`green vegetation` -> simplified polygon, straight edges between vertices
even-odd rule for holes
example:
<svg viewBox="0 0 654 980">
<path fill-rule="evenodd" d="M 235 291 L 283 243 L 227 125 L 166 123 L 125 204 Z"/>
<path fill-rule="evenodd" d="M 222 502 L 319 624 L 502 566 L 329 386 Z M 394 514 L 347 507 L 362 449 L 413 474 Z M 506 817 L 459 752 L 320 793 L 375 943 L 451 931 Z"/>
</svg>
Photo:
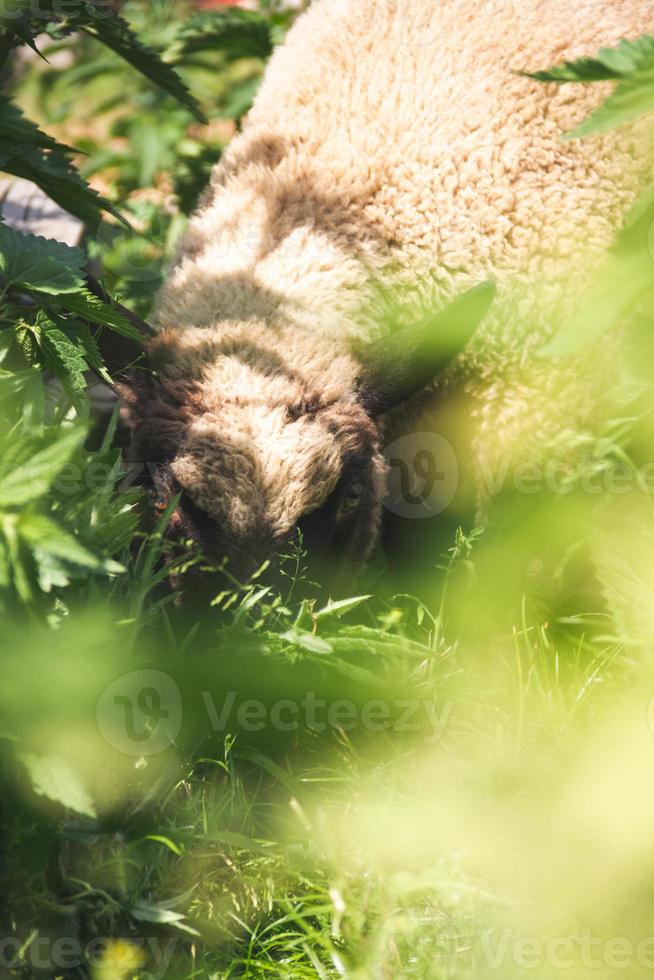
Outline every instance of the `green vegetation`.
<svg viewBox="0 0 654 980">
<path fill-rule="evenodd" d="M 652 925 L 654 709 L 654 581 L 652 503 L 652 257 L 653 193 L 639 204 L 587 298 L 543 357 L 572 359 L 620 325 L 629 341 L 632 362 L 603 431 L 572 465 L 562 445 L 558 492 L 540 499 L 508 493 L 502 528 L 459 530 L 418 596 L 393 594 L 380 558 L 345 600 L 297 600 L 295 587 L 304 575 L 302 547 L 286 557 L 282 595 L 253 579 L 215 597 L 213 625 L 185 620 L 161 564 L 168 512 L 149 528 L 140 491 L 130 486 L 117 440 L 118 418 L 95 423 L 87 386 L 108 373 L 101 356 L 103 332 L 120 333 L 138 359 L 138 334 L 125 308 L 145 318 L 166 262 L 214 163 L 251 101 L 266 58 L 293 18 L 270 2 L 257 13 L 131 0 L 118 16 L 105 5 L 40 1 L 38 18 L 22 0 L 3 0 L 0 47 L 9 94 L 0 99 L 0 169 L 34 181 L 87 227 L 82 247 L 74 248 L 0 227 L 0 600 L 2 611 L 0 678 L 1 976 L 123 978 L 416 978 L 430 980 L 643 976 L 654 968 Z M 618 124 L 651 107 L 654 39 L 644 39 L 537 76 L 560 83 L 617 80 L 617 90 L 575 135 Z M 102 261 L 102 299 L 86 277 L 86 259 Z M 176 559 L 181 565 L 201 559 L 191 552 Z"/>
</svg>

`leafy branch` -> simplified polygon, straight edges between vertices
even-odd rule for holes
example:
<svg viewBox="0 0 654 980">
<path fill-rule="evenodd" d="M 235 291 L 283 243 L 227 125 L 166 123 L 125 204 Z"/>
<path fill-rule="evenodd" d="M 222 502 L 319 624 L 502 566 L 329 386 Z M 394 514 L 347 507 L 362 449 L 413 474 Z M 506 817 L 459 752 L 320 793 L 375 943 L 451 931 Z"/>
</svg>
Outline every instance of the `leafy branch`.
<svg viewBox="0 0 654 980">
<path fill-rule="evenodd" d="M 561 65 L 544 70 L 524 74 L 539 81 L 563 84 L 572 82 L 583 83 L 614 81 L 618 83 L 611 95 L 575 129 L 566 135 L 566 139 L 579 138 L 613 129 L 654 109 L 654 36 L 644 35 L 636 40 L 622 40 L 615 48 L 601 48 L 594 58 L 581 58 L 574 61 L 566 61 Z"/>
</svg>

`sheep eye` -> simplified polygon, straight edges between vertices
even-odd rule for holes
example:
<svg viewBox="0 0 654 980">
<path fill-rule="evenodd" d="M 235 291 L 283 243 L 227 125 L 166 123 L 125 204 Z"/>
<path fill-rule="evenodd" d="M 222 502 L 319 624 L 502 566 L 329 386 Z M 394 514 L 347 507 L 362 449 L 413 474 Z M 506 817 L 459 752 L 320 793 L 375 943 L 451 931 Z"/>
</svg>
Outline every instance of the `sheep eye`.
<svg viewBox="0 0 654 980">
<path fill-rule="evenodd" d="M 339 509 L 338 517 L 341 517 L 351 513 L 357 508 L 361 501 L 363 491 L 360 487 L 356 486 L 348 488 L 348 489 L 343 496 Z"/>
</svg>

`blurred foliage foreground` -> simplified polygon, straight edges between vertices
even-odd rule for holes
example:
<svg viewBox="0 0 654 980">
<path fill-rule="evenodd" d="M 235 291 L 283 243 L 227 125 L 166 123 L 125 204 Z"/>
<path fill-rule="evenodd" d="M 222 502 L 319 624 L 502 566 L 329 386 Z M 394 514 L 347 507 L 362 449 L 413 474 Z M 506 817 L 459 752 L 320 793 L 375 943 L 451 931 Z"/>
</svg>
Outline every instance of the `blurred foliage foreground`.
<svg viewBox="0 0 654 980">
<path fill-rule="evenodd" d="M 583 454 L 586 470 L 568 473 L 565 493 L 512 508 L 501 532 L 458 531 L 445 557 L 436 558 L 421 598 L 389 595 L 379 564 L 350 600 L 295 601 L 303 554 L 289 556 L 286 594 L 274 595 L 255 580 L 216 597 L 216 626 L 181 622 L 161 571 L 166 516 L 148 533 L 139 520 L 140 493 L 128 485 L 115 442 L 116 420 L 93 434 L 88 388 L 93 373 L 105 377 L 97 331 L 134 335 L 125 307 L 145 316 L 165 262 L 214 161 L 252 100 L 265 60 L 293 17 L 270 2 L 254 12 L 220 4 L 127 3 L 118 16 L 108 4 L 2 1 L 0 50 L 7 93 L 0 100 L 0 169 L 36 183 L 87 228 L 83 251 L 0 226 L 0 589 L 3 613 L 0 700 L 1 827 L 0 976 L 126 978 L 320 977 L 385 978 L 642 977 L 654 969 L 654 730 L 652 470 L 652 314 L 654 294 L 650 240 L 654 196 L 642 199 L 589 294 L 546 357 L 570 359 L 620 325 L 632 351 L 612 417 Z M 614 80 L 614 93 L 574 138 L 624 122 L 654 106 L 654 40 L 646 39 L 543 74 L 542 81 L 572 84 Z M 102 269 L 104 293 L 89 289 L 88 260 Z M 546 543 L 557 560 L 540 561 Z"/>
</svg>

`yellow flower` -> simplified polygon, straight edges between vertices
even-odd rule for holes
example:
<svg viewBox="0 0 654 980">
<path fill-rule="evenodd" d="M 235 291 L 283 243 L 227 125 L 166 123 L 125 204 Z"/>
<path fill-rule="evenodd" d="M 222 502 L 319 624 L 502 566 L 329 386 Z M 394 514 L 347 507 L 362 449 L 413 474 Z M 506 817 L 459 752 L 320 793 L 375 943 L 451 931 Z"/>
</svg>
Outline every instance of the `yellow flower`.
<svg viewBox="0 0 654 980">
<path fill-rule="evenodd" d="M 144 964 L 145 958 L 143 950 L 125 940 L 112 940 L 108 944 L 100 962 L 96 966 L 94 972 L 94 980 L 128 980 Z"/>
</svg>

